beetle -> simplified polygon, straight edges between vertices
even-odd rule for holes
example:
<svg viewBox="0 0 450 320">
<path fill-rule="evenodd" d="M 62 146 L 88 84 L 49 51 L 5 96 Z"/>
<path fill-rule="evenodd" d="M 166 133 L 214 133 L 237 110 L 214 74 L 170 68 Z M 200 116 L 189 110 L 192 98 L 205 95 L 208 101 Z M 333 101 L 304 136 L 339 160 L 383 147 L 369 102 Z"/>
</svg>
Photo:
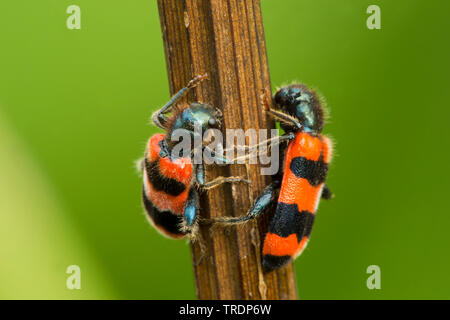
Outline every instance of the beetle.
<svg viewBox="0 0 450 320">
<path fill-rule="evenodd" d="M 207 78 L 207 73 L 194 78 L 183 88 L 179 91 L 160 109 L 152 115 L 152 121 L 158 127 L 164 130 L 166 134 L 156 134 L 151 137 L 147 144 L 144 158 L 139 165 L 143 173 L 142 201 L 149 221 L 159 232 L 168 237 L 177 239 L 187 237 L 192 241 L 196 240 L 199 217 L 199 190 L 208 190 L 224 183 L 231 183 L 242 182 L 250 184 L 248 180 L 238 177 L 220 177 L 205 183 L 205 172 L 204 163 L 194 164 L 192 150 L 174 155 L 174 148 L 176 144 L 172 139 L 172 135 L 176 130 L 180 130 L 189 136 L 195 137 L 198 133 L 195 128 L 200 128 L 202 132 L 212 129 L 219 129 L 221 122 L 221 111 L 208 104 L 197 102 L 189 104 L 179 102 L 187 93 L 191 89 Z M 218 163 L 226 163 L 226 160 L 212 153 L 210 157 Z M 202 150 L 206 147 L 202 142 Z"/>
<path fill-rule="evenodd" d="M 275 109 L 270 108 L 270 95 L 267 89 L 262 93 L 262 104 L 266 112 L 278 121 L 285 134 L 279 137 L 279 141 L 288 141 L 285 151 L 281 152 L 280 163 L 285 162 L 276 179 L 263 190 L 245 216 L 239 217 L 221 217 L 212 219 L 211 223 L 228 225 L 241 224 L 256 218 L 268 210 L 276 203 L 276 210 L 270 222 L 269 229 L 265 237 L 262 252 L 263 257 L 262 262 L 264 270 L 269 271 L 280 268 L 301 254 L 309 241 L 320 198 L 330 199 L 333 195 L 325 183 L 332 152 L 332 142 L 327 136 L 321 134 L 323 128 L 325 116 L 324 102 L 317 93 L 302 84 L 292 84 L 278 90 L 272 99 Z"/>
</svg>

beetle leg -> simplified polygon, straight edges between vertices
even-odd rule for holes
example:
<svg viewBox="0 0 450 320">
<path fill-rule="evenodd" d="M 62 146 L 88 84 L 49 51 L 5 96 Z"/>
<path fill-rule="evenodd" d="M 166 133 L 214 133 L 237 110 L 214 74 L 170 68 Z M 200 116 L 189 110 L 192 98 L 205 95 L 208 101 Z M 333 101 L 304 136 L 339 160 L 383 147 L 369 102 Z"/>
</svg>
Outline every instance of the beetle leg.
<svg viewBox="0 0 450 320">
<path fill-rule="evenodd" d="M 221 225 L 230 226 L 245 223 L 251 220 L 255 219 L 260 216 L 270 208 L 277 200 L 281 184 L 281 181 L 276 180 L 269 184 L 257 198 L 254 203 L 245 216 L 237 217 L 220 217 L 202 221 L 203 223 L 215 225 Z"/>
<path fill-rule="evenodd" d="M 164 114 L 171 112 L 173 106 L 182 98 L 186 95 L 189 90 L 196 87 L 199 83 L 207 78 L 207 74 L 197 76 L 188 83 L 185 87 L 180 90 L 160 109 L 153 113 L 152 118 L 153 123 L 160 128 L 166 130 L 167 128 L 168 117 Z"/>
</svg>

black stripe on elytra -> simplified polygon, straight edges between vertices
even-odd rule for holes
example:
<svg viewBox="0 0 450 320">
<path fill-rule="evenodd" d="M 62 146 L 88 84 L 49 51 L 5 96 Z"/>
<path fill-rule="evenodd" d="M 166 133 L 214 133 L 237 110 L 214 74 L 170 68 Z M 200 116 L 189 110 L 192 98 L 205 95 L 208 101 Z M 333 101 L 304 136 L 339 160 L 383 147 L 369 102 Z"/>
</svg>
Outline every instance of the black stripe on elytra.
<svg viewBox="0 0 450 320">
<path fill-rule="evenodd" d="M 278 201 L 276 212 L 270 224 L 269 232 L 276 234 L 281 237 L 287 237 L 295 233 L 299 242 L 300 242 L 302 238 L 306 236 L 309 237 L 311 233 L 315 217 L 313 213 L 304 210 L 299 212 L 297 204 L 286 204 Z"/>
<path fill-rule="evenodd" d="M 180 223 L 182 223 L 183 217 L 175 214 L 168 210 L 162 211 L 155 207 L 147 197 L 143 189 L 143 203 L 147 213 L 155 225 L 166 230 L 171 233 L 176 235 L 181 234 L 186 234 L 181 231 L 179 227 Z"/>
<path fill-rule="evenodd" d="M 317 187 L 317 186 L 325 181 L 328 169 L 328 164 L 323 161 L 323 155 L 322 153 L 317 161 L 313 160 L 306 159 L 305 157 L 297 157 L 293 158 L 290 164 L 290 169 L 296 177 L 301 178 L 307 179 L 311 186 Z"/>
<path fill-rule="evenodd" d="M 186 190 L 186 185 L 180 182 L 175 179 L 166 177 L 161 173 L 158 160 L 150 162 L 146 157 L 145 164 L 149 181 L 156 190 L 161 191 L 173 196 L 179 196 L 182 192 Z"/>
<path fill-rule="evenodd" d="M 264 271 L 266 271 L 267 272 L 281 267 L 288 263 L 291 259 L 291 256 L 288 255 L 278 256 L 267 254 L 269 255 L 264 255 L 263 258 L 262 264 Z"/>
</svg>

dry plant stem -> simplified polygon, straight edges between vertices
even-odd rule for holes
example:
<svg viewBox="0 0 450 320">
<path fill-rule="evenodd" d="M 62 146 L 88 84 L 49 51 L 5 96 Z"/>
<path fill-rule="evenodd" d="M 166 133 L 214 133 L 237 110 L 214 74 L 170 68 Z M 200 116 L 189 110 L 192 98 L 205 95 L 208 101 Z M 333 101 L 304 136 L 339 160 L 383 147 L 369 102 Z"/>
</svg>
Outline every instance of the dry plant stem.
<svg viewBox="0 0 450 320">
<path fill-rule="evenodd" d="M 273 123 L 263 112 L 259 97 L 264 88 L 270 88 L 270 82 L 260 4 L 259 0 L 158 0 L 158 4 L 171 94 L 183 87 L 196 75 L 208 73 L 208 80 L 203 82 L 188 95 L 185 101 L 201 101 L 221 108 L 223 112 L 225 128 L 242 128 L 246 130 L 250 128 L 273 128 Z M 201 253 L 197 242 L 192 245 L 192 250 L 198 299 L 297 299 L 297 294 L 293 268 L 292 264 L 275 272 L 263 274 L 261 267 L 261 250 L 262 240 L 267 229 L 269 213 L 258 222 L 253 222 L 234 228 L 215 228 L 212 233 L 209 226 L 200 226 L 201 237 L 206 245 L 205 257 L 197 264 Z M 270 181 L 270 177 L 261 176 L 259 165 L 233 165 L 222 167 L 208 167 L 207 181 L 219 176 L 239 176 L 253 181 L 251 186 L 244 183 L 234 184 L 224 184 L 209 191 L 202 196 L 201 209 L 201 217 L 206 218 L 244 215 L 258 194 Z"/>
</svg>

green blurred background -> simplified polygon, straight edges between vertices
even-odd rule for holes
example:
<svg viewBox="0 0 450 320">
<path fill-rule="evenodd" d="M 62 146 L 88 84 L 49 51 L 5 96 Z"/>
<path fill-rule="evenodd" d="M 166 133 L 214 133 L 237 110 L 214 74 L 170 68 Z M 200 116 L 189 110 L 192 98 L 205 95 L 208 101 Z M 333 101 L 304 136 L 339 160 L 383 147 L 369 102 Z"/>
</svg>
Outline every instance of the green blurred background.
<svg viewBox="0 0 450 320">
<path fill-rule="evenodd" d="M 147 124 L 151 113 L 169 99 L 169 91 L 156 1 L 129 0 L 119 2 L 78 0 L 3 1 L 0 6 L 0 298 L 173 299 L 196 298 L 189 249 L 185 241 L 173 241 L 163 238 L 147 224 L 140 202 L 140 179 L 136 174 L 133 161 L 142 155 L 146 140 L 157 130 Z M 449 23 L 450 1 L 361 1 L 307 0 L 262 1 L 262 5 L 272 81 L 273 86 L 296 79 L 318 88 L 326 96 L 332 116 L 325 130 L 336 140 L 336 155 L 330 171 L 329 184 L 337 198 L 321 204 L 312 240 L 304 255 L 295 263 L 300 297 L 306 299 L 337 299 L 450 298 L 450 280 L 448 178 L 450 100 Z M 82 14 L 82 30 L 67 30 L 65 9 L 72 4 L 80 5 Z M 82 274 L 82 290 L 67 290 L 65 269 L 72 264 L 80 265 Z M 366 9 L 371 3 L 381 6 L 382 30 L 368 30 Z M 381 266 L 381 290 L 368 290 L 366 268 L 373 264 Z"/>
</svg>

